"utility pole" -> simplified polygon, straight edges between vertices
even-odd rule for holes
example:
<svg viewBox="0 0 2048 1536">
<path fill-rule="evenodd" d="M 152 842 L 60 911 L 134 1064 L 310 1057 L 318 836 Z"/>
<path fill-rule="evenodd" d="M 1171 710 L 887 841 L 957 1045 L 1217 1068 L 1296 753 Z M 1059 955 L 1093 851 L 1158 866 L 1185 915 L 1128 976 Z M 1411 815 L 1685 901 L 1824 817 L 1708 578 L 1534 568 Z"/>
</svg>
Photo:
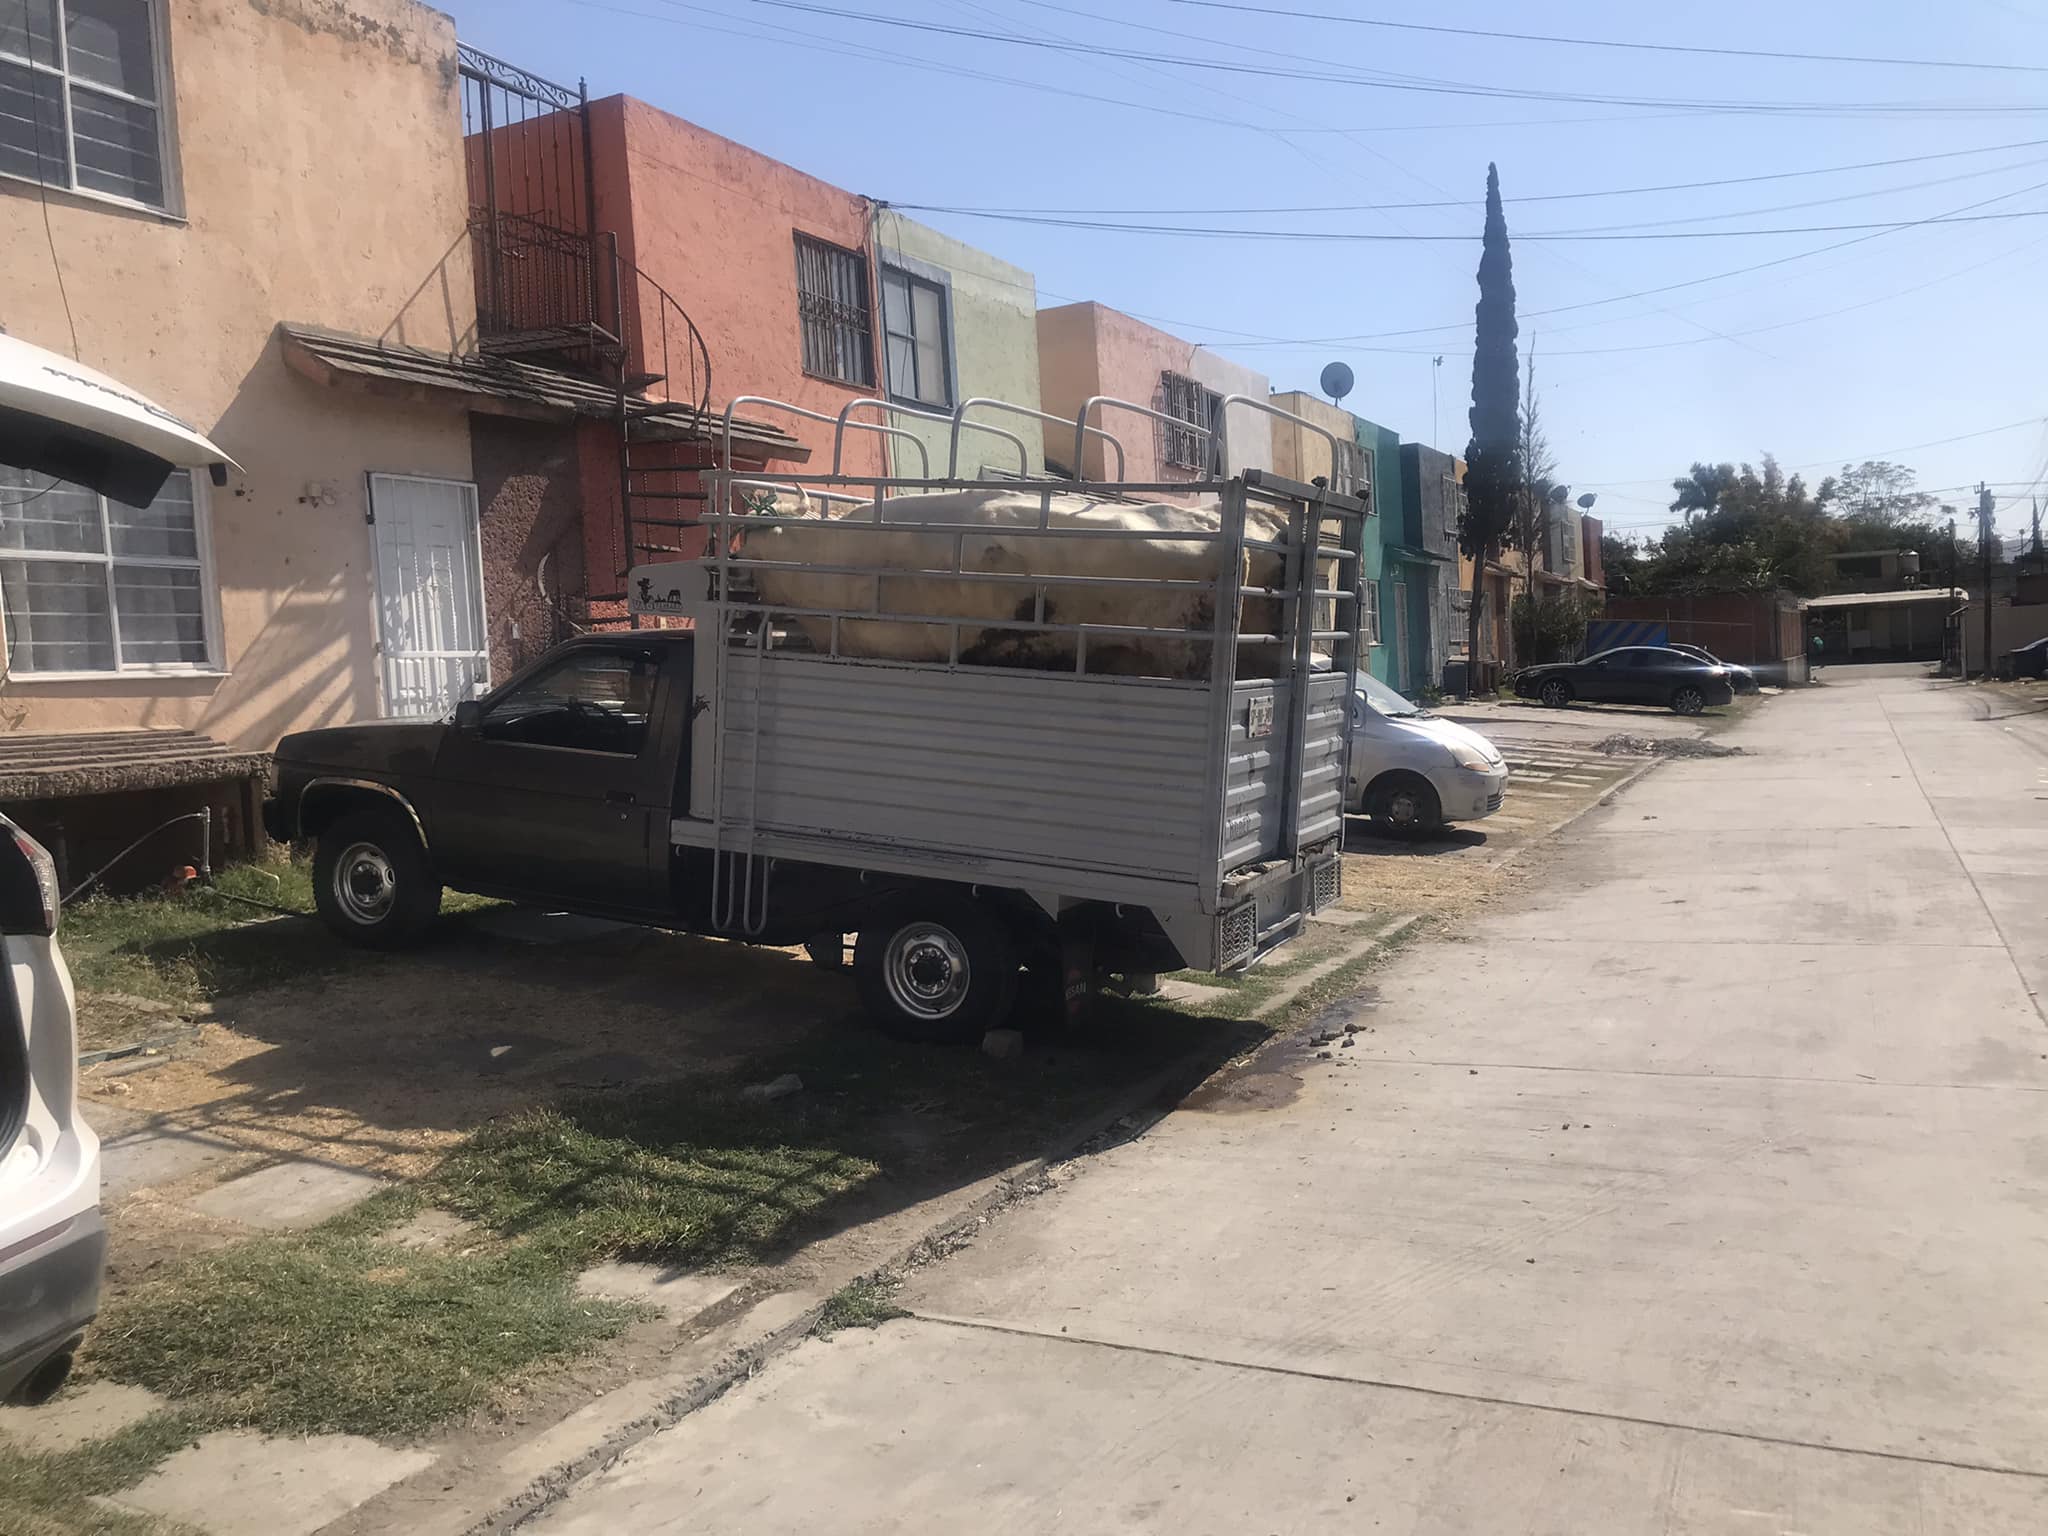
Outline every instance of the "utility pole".
<svg viewBox="0 0 2048 1536">
<path fill-rule="evenodd" d="M 1951 622 L 1956 626 L 1958 668 L 1961 680 L 1967 682 L 1966 646 L 1964 642 L 1961 618 L 1957 617 L 1958 561 L 1955 518 L 1950 517 L 1947 524 L 1947 566 Z M 1948 628 L 1945 622 L 1944 635 Z"/>
<path fill-rule="evenodd" d="M 1432 430 L 1430 446 L 1434 449 L 1438 448 L 1438 384 L 1444 359 L 1443 355 L 1438 355 L 1433 358 L 1432 367 Z"/>
<path fill-rule="evenodd" d="M 1985 484 L 1979 483 L 1980 554 L 1983 612 L 1982 626 L 1984 651 L 1981 674 L 1988 678 L 1993 674 L 1991 589 L 1992 543 L 1995 536 L 1995 501 Z"/>
</svg>

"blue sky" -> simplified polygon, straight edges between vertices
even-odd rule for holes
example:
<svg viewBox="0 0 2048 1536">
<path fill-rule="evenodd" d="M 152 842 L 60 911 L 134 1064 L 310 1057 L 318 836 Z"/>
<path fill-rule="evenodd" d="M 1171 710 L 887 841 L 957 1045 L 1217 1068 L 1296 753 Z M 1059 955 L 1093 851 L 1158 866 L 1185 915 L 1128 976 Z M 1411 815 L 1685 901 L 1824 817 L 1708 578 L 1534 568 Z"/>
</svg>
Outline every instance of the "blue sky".
<svg viewBox="0 0 2048 1536">
<path fill-rule="evenodd" d="M 1347 405 L 1412 439 L 1432 438 L 1432 357 L 1444 355 L 1434 436 L 1461 452 L 1485 167 L 1499 162 L 1511 235 L 1656 224 L 1661 232 L 1871 223 L 2048 209 L 2048 75 L 1728 58 L 1456 37 L 1145 0 L 816 0 L 825 6 L 982 31 L 1338 78 L 1307 81 L 925 33 L 739 0 L 441 0 L 468 42 L 552 77 L 637 96 L 854 191 L 893 201 L 967 208 L 1112 210 L 1111 221 L 1457 238 L 1452 241 L 1272 240 L 1084 230 L 934 212 L 916 216 L 1035 272 L 1044 303 L 1098 298 L 1261 368 L 1279 388 L 1313 388 L 1324 362 L 1348 362 L 1359 380 Z M 1751 460 L 1767 449 L 1816 480 L 1848 457 L 1893 457 L 1950 500 L 1981 478 L 2002 490 L 2000 529 L 2023 530 L 2029 490 L 2048 495 L 2048 373 L 2042 350 L 2048 217 L 1903 229 L 1811 256 L 1860 232 L 1515 244 L 1524 362 L 1534 341 L 1538 396 L 1561 471 L 1622 531 L 1650 531 L 1667 521 L 1668 481 L 1697 458 Z M 1696 9 L 1589 0 L 1539 8 L 1494 1 L 1251 0 L 1255 4 L 1460 27 L 1713 47 L 2048 65 L 2048 0 L 1767 4 L 1744 0 Z M 1522 198 L 1784 173 L 1928 155 L 1917 163 L 1716 188 L 1516 204 Z M 1464 201 L 1471 206 L 1226 215 L 1209 211 Z M 1475 98 L 1468 86 L 1647 103 Z M 1702 109 L 1734 101 L 1800 106 L 1766 113 Z M 1772 268 L 1711 283 L 1693 281 L 1788 256 Z M 1615 304 L 1594 302 L 1680 283 L 1676 291 Z"/>
</svg>

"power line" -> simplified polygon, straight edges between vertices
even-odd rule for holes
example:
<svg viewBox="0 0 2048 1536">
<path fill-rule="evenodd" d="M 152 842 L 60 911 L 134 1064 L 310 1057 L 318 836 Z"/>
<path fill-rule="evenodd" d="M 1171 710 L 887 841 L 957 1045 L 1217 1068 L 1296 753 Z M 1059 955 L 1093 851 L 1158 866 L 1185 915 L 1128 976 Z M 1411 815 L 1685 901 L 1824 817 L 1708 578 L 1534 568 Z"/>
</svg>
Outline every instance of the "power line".
<svg viewBox="0 0 2048 1536">
<path fill-rule="evenodd" d="M 1430 234 L 1230 227 L 1207 225 L 1178 225 L 983 213 L 968 216 L 1020 224 L 1085 231 L 1212 239 L 1249 239 L 1288 242 L 1387 243 L 1474 243 L 1482 239 L 1479 233 Z M 1596 229 L 1518 232 L 1512 237 L 1516 243 L 1583 241 L 1595 242 L 1745 238 L 1866 231 L 1890 232 L 1926 225 L 1972 224 L 2048 217 L 2048 208 L 1988 214 L 1933 216 L 1926 219 L 1715 230 L 1646 230 L 1633 232 Z"/>
<path fill-rule="evenodd" d="M 1753 49 L 1706 45 L 1655 43 L 1531 33 L 1395 21 L 1351 15 L 1240 3 L 1231 0 L 1170 0 L 1176 4 L 1214 10 L 1302 20 L 1314 20 L 1401 31 L 1568 46 L 1706 56 L 1889 67 L 2016 73 L 2048 73 L 2048 66 L 2003 62 L 1960 60 L 1925 60 L 1890 57 Z"/>
<path fill-rule="evenodd" d="M 631 8 L 602 0 L 567 0 L 580 8 L 752 41 L 764 41 L 836 57 L 859 59 L 956 80 L 978 80 L 1052 96 L 1217 127 L 1268 134 L 1279 131 L 1295 134 L 1342 135 L 1415 133 L 1645 122 L 1701 116 L 1694 111 L 1628 112 L 1586 117 L 1553 117 L 1447 123 L 1375 124 L 1350 128 L 1294 127 L 1278 130 L 1219 117 L 1212 111 L 1186 110 L 1070 89 L 1037 81 L 872 47 L 846 39 L 825 39 L 764 23 L 765 30 L 718 26 Z M 742 19 L 682 0 L 650 0 L 676 10 L 736 22 Z"/>
<path fill-rule="evenodd" d="M 1858 452 L 1832 454 L 1816 460 L 1780 467 L 1789 470 L 1805 470 L 1886 458 L 1896 454 L 1918 451 L 2030 427 L 2040 428 L 2048 419 L 2037 415 L 1998 426 L 1919 443 Z M 1610 487 L 1661 484 L 1678 477 L 1666 475 L 1607 482 L 1574 482 L 1585 488 L 1604 491 Z"/>
<path fill-rule="evenodd" d="M 905 203 L 894 204 L 900 209 L 953 214 L 1027 214 L 1069 216 L 1118 216 L 1269 215 L 1396 211 L 1482 207 L 1482 199 L 1449 199 L 1444 200 L 1365 204 L 1236 207 L 1120 208 L 1066 208 L 977 206 Z M 1507 205 L 1592 199 L 1707 189 L 1836 174 L 2042 147 L 2048 138 L 1991 146 L 1793 171 L 1767 173 L 1690 182 L 1510 197 L 1503 200 Z"/>
<path fill-rule="evenodd" d="M 1116 58 L 1242 76 L 1349 85 L 1369 89 L 1424 94 L 1646 108 L 1658 110 L 1677 107 L 1714 113 L 1805 116 L 2028 115 L 2048 112 L 2048 104 L 1839 101 L 1678 100 L 1601 95 L 1426 78 L 1403 78 L 1301 67 L 1284 68 L 1236 60 L 1200 58 L 990 31 L 934 21 L 886 15 L 800 0 L 743 0 L 748 4 L 898 29 L 1097 58 Z"/>
</svg>

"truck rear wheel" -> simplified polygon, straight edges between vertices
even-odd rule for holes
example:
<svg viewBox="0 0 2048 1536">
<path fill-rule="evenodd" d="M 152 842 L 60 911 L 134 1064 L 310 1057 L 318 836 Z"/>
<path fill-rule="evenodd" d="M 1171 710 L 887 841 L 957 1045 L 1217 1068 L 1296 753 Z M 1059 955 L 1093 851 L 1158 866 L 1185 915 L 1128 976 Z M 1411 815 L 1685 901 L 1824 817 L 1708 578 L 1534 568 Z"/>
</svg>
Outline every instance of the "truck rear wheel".
<svg viewBox="0 0 2048 1536">
<path fill-rule="evenodd" d="M 1004 1022 L 1015 995 L 1019 966 L 1015 942 L 998 916 L 976 901 L 925 898 L 901 901 L 859 931 L 855 947 L 854 977 L 863 1005 L 883 1029 L 902 1038 L 933 1043 L 966 1043 Z"/>
<path fill-rule="evenodd" d="M 314 895 L 319 915 L 331 931 L 355 944 L 375 948 L 396 948 L 419 939 L 438 913 L 442 890 L 414 828 L 397 812 L 371 809 L 344 815 L 319 832 L 313 868 Z"/>
</svg>

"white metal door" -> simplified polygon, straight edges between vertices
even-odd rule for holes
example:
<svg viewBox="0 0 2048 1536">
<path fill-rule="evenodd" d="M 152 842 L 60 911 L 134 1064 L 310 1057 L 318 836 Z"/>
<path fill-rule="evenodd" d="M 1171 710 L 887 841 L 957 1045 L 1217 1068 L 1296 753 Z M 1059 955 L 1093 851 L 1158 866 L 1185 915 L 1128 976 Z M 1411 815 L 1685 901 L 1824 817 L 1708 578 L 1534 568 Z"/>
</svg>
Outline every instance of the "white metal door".
<svg viewBox="0 0 2048 1536">
<path fill-rule="evenodd" d="M 389 474 L 369 476 L 371 513 L 377 572 L 379 639 L 383 664 L 384 708 L 388 715 L 438 718 L 489 686 L 489 665 L 483 599 L 477 490 L 471 483 Z"/>
</svg>

